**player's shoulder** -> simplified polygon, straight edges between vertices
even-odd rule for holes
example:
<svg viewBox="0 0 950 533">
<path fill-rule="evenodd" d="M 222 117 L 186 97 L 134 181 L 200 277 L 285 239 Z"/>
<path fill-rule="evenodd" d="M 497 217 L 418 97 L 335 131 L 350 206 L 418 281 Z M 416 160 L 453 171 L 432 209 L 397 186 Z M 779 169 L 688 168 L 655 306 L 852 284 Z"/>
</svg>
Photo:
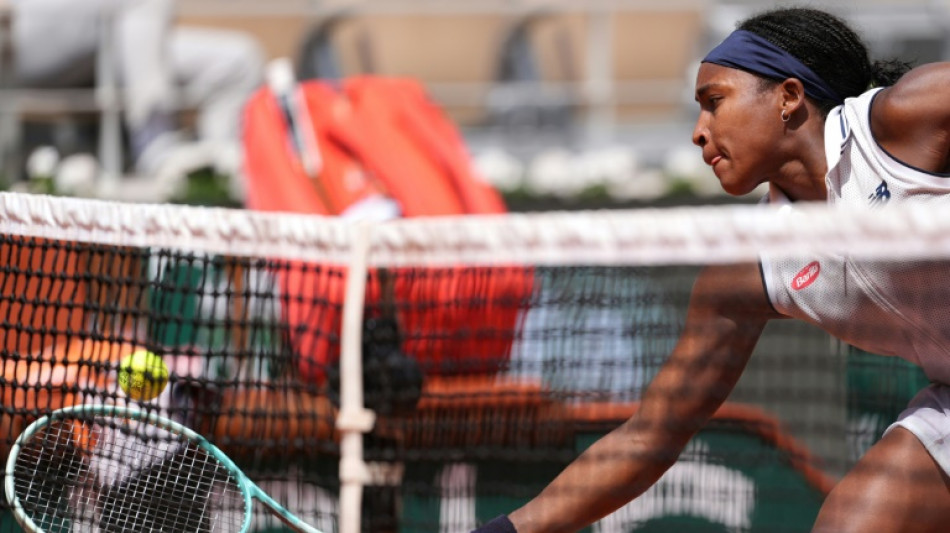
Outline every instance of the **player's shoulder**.
<svg viewBox="0 0 950 533">
<path fill-rule="evenodd" d="M 950 150 L 950 63 L 943 62 L 924 65 L 911 70 L 893 85 L 880 91 L 874 98 L 869 117 L 873 135 L 878 144 L 898 159 L 909 165 L 931 172 L 947 172 L 947 154 Z"/>
<path fill-rule="evenodd" d="M 897 126 L 905 126 L 911 123 L 921 123 L 937 125 L 950 126 L 950 62 L 927 63 L 908 71 L 892 86 L 885 88 L 875 99 L 871 118 L 884 124 L 893 124 Z"/>
</svg>

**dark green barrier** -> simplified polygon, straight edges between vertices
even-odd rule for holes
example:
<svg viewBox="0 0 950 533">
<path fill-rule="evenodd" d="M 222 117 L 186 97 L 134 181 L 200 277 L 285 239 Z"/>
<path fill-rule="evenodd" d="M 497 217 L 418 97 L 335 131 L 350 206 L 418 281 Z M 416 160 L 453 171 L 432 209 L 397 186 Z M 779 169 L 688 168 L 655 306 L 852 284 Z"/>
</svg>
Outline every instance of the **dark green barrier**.
<svg viewBox="0 0 950 533">
<path fill-rule="evenodd" d="M 675 466 L 647 493 L 587 530 L 593 532 L 695 532 L 699 533 L 750 532 L 788 533 L 809 531 L 832 481 L 815 468 L 804 449 L 789 446 L 786 437 L 777 434 L 772 421 L 717 419 L 693 439 Z M 455 463 L 424 461 L 408 463 L 402 497 L 401 533 L 415 533 L 445 531 L 466 531 L 473 520 L 480 523 L 516 508 L 538 493 L 574 457 L 607 431 L 606 426 L 603 431 L 578 432 L 572 450 L 547 450 L 512 460 L 483 458 Z"/>
<path fill-rule="evenodd" d="M 895 421 L 915 394 L 929 383 L 921 368 L 903 359 L 896 357 L 884 357 L 869 353 L 853 347 L 849 347 L 846 366 L 847 380 L 847 402 L 848 434 L 852 460 L 855 460 L 865 453 L 869 447 L 879 440 L 888 426 Z"/>
</svg>

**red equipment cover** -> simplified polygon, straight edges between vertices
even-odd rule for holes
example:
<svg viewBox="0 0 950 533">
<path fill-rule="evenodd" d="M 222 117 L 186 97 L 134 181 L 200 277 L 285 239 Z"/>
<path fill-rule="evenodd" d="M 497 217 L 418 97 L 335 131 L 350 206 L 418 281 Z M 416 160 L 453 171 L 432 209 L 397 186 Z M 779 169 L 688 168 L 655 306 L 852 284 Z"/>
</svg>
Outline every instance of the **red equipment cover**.
<svg viewBox="0 0 950 533">
<path fill-rule="evenodd" d="M 440 108 L 429 99 L 421 85 L 414 80 L 365 76 L 344 80 L 338 87 L 313 79 L 299 84 L 319 148 L 322 165 L 319 177 L 308 177 L 288 138 L 287 122 L 270 90 L 262 87 L 249 101 L 244 116 L 244 142 L 248 208 L 256 210 L 338 215 L 360 200 L 382 194 L 399 202 L 403 217 L 505 213 L 505 204 L 496 190 L 474 173 L 462 136 Z M 478 268 L 461 265 L 425 275 L 404 276 L 392 268 L 394 301 L 400 303 L 398 317 L 403 335 L 402 350 L 418 359 L 428 375 L 496 373 L 506 362 L 520 314 L 520 307 L 533 290 L 533 270 L 522 266 Z M 302 294 L 303 298 L 287 298 L 284 311 L 294 348 L 301 357 L 301 373 L 305 378 L 320 383 L 325 379 L 327 366 L 337 358 L 345 279 L 332 268 L 301 268 L 299 264 L 281 272 L 280 283 L 285 294 Z M 366 306 L 378 303 L 381 297 L 376 271 L 371 271 Z"/>
</svg>

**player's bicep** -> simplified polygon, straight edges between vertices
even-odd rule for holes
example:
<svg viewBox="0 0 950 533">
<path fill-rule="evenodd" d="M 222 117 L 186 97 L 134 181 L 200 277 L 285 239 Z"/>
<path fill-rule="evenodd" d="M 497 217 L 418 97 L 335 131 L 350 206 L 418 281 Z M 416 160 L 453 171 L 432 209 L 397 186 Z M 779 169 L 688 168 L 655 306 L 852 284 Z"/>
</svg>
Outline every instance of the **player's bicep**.
<svg viewBox="0 0 950 533">
<path fill-rule="evenodd" d="M 758 264 L 751 263 L 735 265 L 719 265 L 706 267 L 699 275 L 692 291 L 683 335 L 673 355 L 674 359 L 680 360 L 695 374 L 707 369 L 712 373 L 710 379 L 725 379 L 730 382 L 733 373 L 741 372 L 768 319 L 779 317 L 768 300 Z"/>
<path fill-rule="evenodd" d="M 705 267 L 697 277 L 691 296 L 689 312 L 703 314 L 710 313 L 738 320 L 764 320 L 783 317 L 777 313 L 768 299 L 760 265 L 756 263 L 743 263 L 741 264 L 713 265 Z"/>
</svg>

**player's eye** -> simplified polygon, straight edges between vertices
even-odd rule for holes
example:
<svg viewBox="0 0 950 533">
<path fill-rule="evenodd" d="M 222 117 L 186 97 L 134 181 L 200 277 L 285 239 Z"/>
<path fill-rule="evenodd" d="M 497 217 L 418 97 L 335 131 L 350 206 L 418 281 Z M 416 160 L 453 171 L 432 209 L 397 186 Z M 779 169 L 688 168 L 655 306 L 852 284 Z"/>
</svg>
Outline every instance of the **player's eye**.
<svg viewBox="0 0 950 533">
<path fill-rule="evenodd" d="M 711 96 L 707 95 L 697 99 L 697 101 L 699 103 L 701 111 L 708 111 L 713 112 L 717 108 L 722 97 L 717 95 Z"/>
</svg>

